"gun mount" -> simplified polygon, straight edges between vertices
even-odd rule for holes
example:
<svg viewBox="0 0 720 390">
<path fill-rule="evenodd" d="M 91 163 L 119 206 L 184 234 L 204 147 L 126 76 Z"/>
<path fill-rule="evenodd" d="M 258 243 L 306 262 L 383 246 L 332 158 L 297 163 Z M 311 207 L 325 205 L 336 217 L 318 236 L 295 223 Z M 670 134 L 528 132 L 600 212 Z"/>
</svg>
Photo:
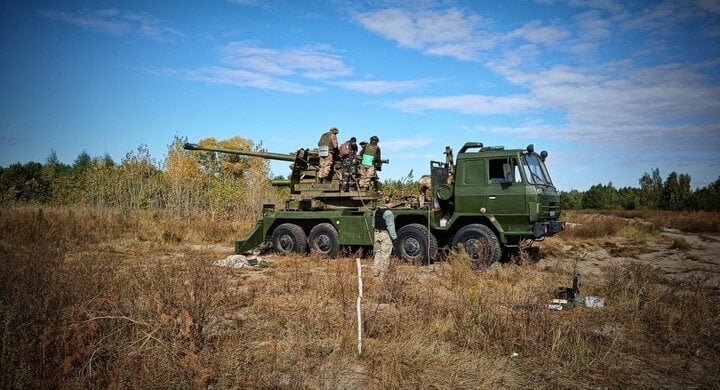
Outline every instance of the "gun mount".
<svg viewBox="0 0 720 390">
<path fill-rule="evenodd" d="M 378 191 L 379 187 L 377 179 L 373 180 L 373 186 L 368 190 L 358 190 L 356 185 L 351 189 L 343 191 L 343 177 L 350 177 L 355 184 L 358 180 L 357 165 L 360 161 L 353 157 L 352 161 L 335 160 L 333 164 L 332 181 L 322 183 L 318 176 L 320 157 L 318 149 L 299 149 L 294 153 L 283 154 L 279 153 L 245 151 L 241 150 L 207 147 L 191 143 L 184 143 L 184 149 L 192 151 L 203 151 L 230 154 L 291 162 L 290 168 L 291 172 L 289 180 L 276 180 L 271 183 L 276 186 L 288 186 L 290 191 L 290 198 L 286 200 L 285 209 L 289 211 L 303 210 L 344 209 L 364 211 L 375 207 L 381 197 Z M 390 163 L 387 159 L 380 163 Z"/>
</svg>

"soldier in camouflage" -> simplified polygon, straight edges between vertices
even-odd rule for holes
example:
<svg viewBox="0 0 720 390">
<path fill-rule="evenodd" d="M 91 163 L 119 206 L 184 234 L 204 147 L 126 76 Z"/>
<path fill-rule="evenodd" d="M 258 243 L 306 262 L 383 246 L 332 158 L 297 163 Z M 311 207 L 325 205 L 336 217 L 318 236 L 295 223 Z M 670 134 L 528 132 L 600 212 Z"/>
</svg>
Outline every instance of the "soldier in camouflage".
<svg viewBox="0 0 720 390">
<path fill-rule="evenodd" d="M 376 171 L 381 169 L 381 153 L 379 145 L 378 147 L 379 138 L 373 135 L 370 139 L 370 143 L 363 146 L 358 158 L 361 158 L 359 186 L 361 190 L 368 190 L 372 181 L 375 177 Z"/>
<path fill-rule="evenodd" d="M 321 182 L 327 181 L 331 181 L 332 179 L 330 174 L 333 166 L 334 160 L 338 147 L 337 135 L 339 130 L 333 126 L 329 131 L 323 134 L 318 142 L 318 146 L 321 150 L 318 176 Z M 324 155 L 323 149 L 327 150 L 327 154 Z"/>
<path fill-rule="evenodd" d="M 374 239 L 374 243 L 373 250 L 374 254 L 373 273 L 373 277 L 384 277 L 387 273 L 389 269 L 390 257 L 392 250 L 395 245 L 397 238 L 394 221 L 394 215 L 391 209 L 393 200 L 389 197 L 385 197 L 385 205 L 376 209 L 373 215 Z"/>
<path fill-rule="evenodd" d="M 349 191 L 351 187 L 356 187 L 356 182 L 355 178 L 357 174 L 357 166 L 356 161 L 358 149 L 356 137 L 351 137 L 351 138 L 339 146 L 339 156 L 341 160 L 342 170 L 342 191 L 345 192 Z"/>
</svg>

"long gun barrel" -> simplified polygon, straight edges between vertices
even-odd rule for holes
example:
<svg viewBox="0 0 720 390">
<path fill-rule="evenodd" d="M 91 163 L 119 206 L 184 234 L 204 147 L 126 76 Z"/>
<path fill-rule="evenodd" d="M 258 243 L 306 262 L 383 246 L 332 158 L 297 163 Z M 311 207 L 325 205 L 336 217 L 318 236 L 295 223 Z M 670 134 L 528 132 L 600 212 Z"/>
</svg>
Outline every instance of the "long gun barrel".
<svg viewBox="0 0 720 390">
<path fill-rule="evenodd" d="M 264 152 L 258 152 L 244 151 L 232 149 L 218 148 L 204 147 L 197 144 L 189 143 L 184 143 L 184 149 L 189 150 L 198 150 L 216 152 L 240 155 L 247 156 L 251 156 L 274 160 L 287 161 L 294 162 L 296 159 L 295 155 Z"/>
</svg>

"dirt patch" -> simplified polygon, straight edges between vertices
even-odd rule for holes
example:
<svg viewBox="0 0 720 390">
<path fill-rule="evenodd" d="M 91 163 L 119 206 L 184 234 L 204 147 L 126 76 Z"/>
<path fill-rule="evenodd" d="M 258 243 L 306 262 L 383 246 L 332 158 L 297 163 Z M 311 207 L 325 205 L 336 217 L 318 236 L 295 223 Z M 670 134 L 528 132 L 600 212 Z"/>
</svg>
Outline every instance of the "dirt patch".
<svg viewBox="0 0 720 390">
<path fill-rule="evenodd" d="M 659 269 L 666 278 L 682 278 L 691 285 L 713 291 L 711 296 L 720 297 L 720 235 L 689 233 L 674 229 L 663 228 L 660 233 L 644 240 L 629 239 L 621 237 L 601 240 L 593 240 L 580 244 L 562 245 L 562 254 L 544 258 L 541 263 L 553 264 L 559 261 L 570 261 L 574 269 L 588 278 L 601 277 L 603 269 L 632 262 L 650 265 Z"/>
</svg>

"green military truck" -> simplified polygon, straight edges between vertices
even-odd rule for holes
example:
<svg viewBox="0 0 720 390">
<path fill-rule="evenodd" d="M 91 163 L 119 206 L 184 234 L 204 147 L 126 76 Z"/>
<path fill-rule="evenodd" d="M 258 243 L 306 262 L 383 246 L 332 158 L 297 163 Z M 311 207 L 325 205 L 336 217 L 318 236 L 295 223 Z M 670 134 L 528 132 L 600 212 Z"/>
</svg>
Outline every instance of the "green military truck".
<svg viewBox="0 0 720 390">
<path fill-rule="evenodd" d="M 463 248 L 475 263 L 488 265 L 498 261 L 507 250 L 519 247 L 558 233 L 565 227 L 560 215 L 559 195 L 552 183 L 544 162 L 548 152 L 535 153 L 533 144 L 524 149 L 506 149 L 502 147 L 486 147 L 480 142 L 470 142 L 462 146 L 455 161 L 451 147 L 445 147 L 445 161 L 430 161 L 430 196 L 427 201 L 400 202 L 393 210 L 398 237 L 395 254 L 405 261 L 424 264 L 437 259 L 445 249 Z M 317 178 L 318 150 L 300 149 L 294 154 L 260 153 L 201 147 L 194 144 L 186 144 L 185 149 L 247 155 L 292 162 L 290 180 L 274 184 L 290 186 L 291 196 L 280 211 L 273 205 L 264 205 L 261 218 L 245 239 L 236 242 L 235 251 L 239 254 L 248 252 L 267 242 L 277 254 L 313 252 L 329 257 L 336 257 L 343 246 L 373 246 L 372 214 L 382 197 L 376 185 L 367 191 L 350 190 L 344 192 L 341 183 L 343 164 L 335 163 L 336 173 L 332 182 L 323 184 Z"/>
</svg>

